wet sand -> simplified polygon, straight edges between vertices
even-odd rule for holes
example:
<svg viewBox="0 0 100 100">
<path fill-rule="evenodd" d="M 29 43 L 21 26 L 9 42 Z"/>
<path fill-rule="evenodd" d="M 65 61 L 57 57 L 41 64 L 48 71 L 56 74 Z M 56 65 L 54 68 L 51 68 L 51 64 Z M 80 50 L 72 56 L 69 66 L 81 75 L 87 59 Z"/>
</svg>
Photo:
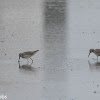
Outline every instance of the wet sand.
<svg viewBox="0 0 100 100">
<path fill-rule="evenodd" d="M 17 0 L 13 1 L 13 0 L 8 1 L 0 1 L 0 12 L 1 10 L 0 17 L 0 48 L 0 95 L 7 95 L 7 100 L 99 100 L 100 96 L 100 79 L 99 81 L 100 73 L 100 57 L 97 63 L 96 56 L 92 53 L 88 59 L 89 48 L 99 48 L 100 45 L 99 40 L 100 35 L 99 34 L 99 19 L 98 15 L 99 9 L 95 8 L 100 6 L 95 4 L 99 1 L 98 0 L 92 1 L 91 4 L 87 0 L 81 1 L 77 0 L 73 1 L 64 1 L 64 0 L 57 2 L 51 2 L 48 0 L 43 1 L 39 0 L 27 1 L 23 0 L 21 1 Z M 39 52 L 36 55 L 32 57 L 33 61 L 32 65 L 30 59 L 28 65 L 26 59 L 21 59 L 20 64 L 18 62 L 18 58 L 19 53 L 26 51 L 37 50 L 38 48 Z M 97 20 L 94 19 L 95 16 Z"/>
</svg>

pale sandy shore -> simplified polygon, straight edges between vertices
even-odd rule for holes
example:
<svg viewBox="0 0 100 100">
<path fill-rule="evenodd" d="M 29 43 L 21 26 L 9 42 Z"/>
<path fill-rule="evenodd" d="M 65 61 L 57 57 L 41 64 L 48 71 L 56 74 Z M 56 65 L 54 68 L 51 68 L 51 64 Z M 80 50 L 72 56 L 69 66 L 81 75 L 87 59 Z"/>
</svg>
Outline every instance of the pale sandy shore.
<svg viewBox="0 0 100 100">
<path fill-rule="evenodd" d="M 69 0 L 57 0 L 59 1 L 47 0 L 44 1 L 40 0 L 0 0 L 0 96 L 3 95 L 7 96 L 7 100 L 99 100 L 100 98 L 100 57 L 97 63 L 95 55 L 91 54 L 89 59 L 88 57 L 89 49 L 92 48 L 100 48 L 100 25 L 99 21 L 100 17 L 99 13 L 100 11 L 99 7 L 100 7 L 98 0 L 92 0 L 90 3 L 86 0 L 80 0 L 82 1 L 77 0 L 73 1 L 73 0 L 67 1 Z M 27 65 L 27 59 L 21 59 L 20 66 L 18 62 L 18 58 L 19 53 L 26 51 L 30 51 L 33 50 L 40 50 L 36 55 L 32 57 L 33 61 L 31 65 L 31 59 Z"/>
</svg>

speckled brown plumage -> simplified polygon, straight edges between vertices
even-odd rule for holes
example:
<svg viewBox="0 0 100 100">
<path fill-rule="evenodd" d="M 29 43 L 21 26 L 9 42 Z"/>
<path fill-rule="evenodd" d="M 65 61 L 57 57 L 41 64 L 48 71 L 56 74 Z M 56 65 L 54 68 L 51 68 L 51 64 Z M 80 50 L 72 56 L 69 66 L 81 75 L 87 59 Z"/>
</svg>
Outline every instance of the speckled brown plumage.
<svg viewBox="0 0 100 100">
<path fill-rule="evenodd" d="M 32 56 L 36 54 L 39 50 L 35 50 L 37 51 L 30 51 L 24 52 L 19 54 L 19 58 L 18 62 L 20 59 L 20 57 L 28 60 L 29 58 L 33 61 L 32 62 L 34 61 L 31 59 Z"/>
</svg>

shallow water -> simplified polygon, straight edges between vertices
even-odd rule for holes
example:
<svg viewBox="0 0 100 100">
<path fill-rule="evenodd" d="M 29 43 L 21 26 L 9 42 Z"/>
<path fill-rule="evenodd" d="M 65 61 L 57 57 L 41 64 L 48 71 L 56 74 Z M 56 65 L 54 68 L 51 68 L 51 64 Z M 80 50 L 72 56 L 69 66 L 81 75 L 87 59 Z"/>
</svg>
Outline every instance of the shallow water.
<svg viewBox="0 0 100 100">
<path fill-rule="evenodd" d="M 100 96 L 100 81 L 99 79 L 100 75 L 99 70 L 100 72 L 100 58 L 97 63 L 96 56 L 92 53 L 88 59 L 89 48 L 99 48 L 100 45 L 99 40 L 100 35 L 99 34 L 99 10 L 100 5 L 97 0 L 89 2 L 86 0 L 81 1 L 77 0 L 73 1 L 72 0 L 52 1 L 47 0 L 43 1 L 39 0 L 27 0 L 29 1 L 23 0 L 21 1 L 17 0 L 13 1 L 13 0 L 8 1 L 0 1 L 0 42 L 0 74 L 0 95 L 7 95 L 8 100 L 55 100 L 99 100 Z M 18 58 L 19 53 L 26 51 L 36 50 L 39 49 L 39 51 L 36 55 L 32 57 L 33 61 L 32 65 L 30 59 L 28 65 L 26 59 L 21 59 L 20 64 L 18 62 Z"/>
</svg>

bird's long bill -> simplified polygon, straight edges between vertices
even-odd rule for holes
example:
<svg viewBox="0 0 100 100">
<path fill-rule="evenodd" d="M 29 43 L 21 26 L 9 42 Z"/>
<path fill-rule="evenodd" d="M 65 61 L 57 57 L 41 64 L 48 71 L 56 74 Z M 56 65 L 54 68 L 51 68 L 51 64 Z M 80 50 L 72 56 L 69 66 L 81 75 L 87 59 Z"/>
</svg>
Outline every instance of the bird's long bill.
<svg viewBox="0 0 100 100">
<path fill-rule="evenodd" d="M 19 58 L 18 63 L 20 60 L 20 56 L 19 54 Z"/>
<path fill-rule="evenodd" d="M 19 61 L 20 59 L 20 54 L 19 56 Z"/>
<path fill-rule="evenodd" d="M 90 51 L 88 56 L 89 58 L 90 55 Z"/>
</svg>

